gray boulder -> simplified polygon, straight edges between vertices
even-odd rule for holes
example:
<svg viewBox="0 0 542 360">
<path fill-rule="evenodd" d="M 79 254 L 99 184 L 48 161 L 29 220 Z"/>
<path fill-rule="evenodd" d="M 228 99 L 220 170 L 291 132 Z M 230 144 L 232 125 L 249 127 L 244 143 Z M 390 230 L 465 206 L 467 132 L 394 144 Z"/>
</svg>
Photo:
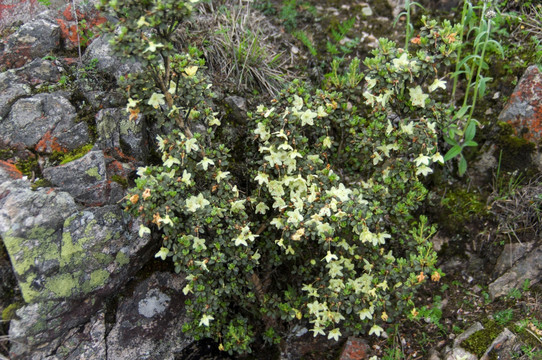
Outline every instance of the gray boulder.
<svg viewBox="0 0 542 360">
<path fill-rule="evenodd" d="M 6 181 L 0 184 L 0 236 L 3 240 L 12 263 L 24 300 L 29 303 L 45 296 L 39 292 L 45 289 L 46 284 L 50 289 L 52 284 L 44 280 L 53 275 L 60 265 L 61 253 L 67 251 L 61 249 L 62 233 L 62 228 L 66 218 L 79 210 L 70 194 L 43 188 L 33 192 L 27 180 L 20 179 L 13 181 Z"/>
<path fill-rule="evenodd" d="M 102 35 L 94 40 L 87 48 L 83 57 L 83 62 L 87 64 L 94 59 L 98 59 L 96 66 L 98 70 L 107 73 L 113 74 L 117 79 L 121 76 L 123 76 L 129 73 L 141 71 L 141 65 L 133 60 L 131 61 L 124 58 L 120 58 L 115 55 L 106 35 Z"/>
<path fill-rule="evenodd" d="M 91 151 L 81 158 L 60 166 L 47 168 L 43 170 L 43 176 L 53 185 L 63 191 L 67 192 L 79 202 L 88 206 L 94 206 L 115 203 L 123 198 L 123 193 L 122 188 L 117 188 L 118 184 L 109 182 L 106 166 L 106 160 L 102 150 L 97 151 Z"/>
<path fill-rule="evenodd" d="M 37 152 L 50 153 L 57 151 L 68 151 L 76 149 L 90 142 L 90 135 L 87 124 L 82 122 L 76 122 L 76 110 L 66 98 L 57 93 L 50 94 L 39 94 L 30 98 L 20 99 L 13 104 L 10 114 L 0 122 L 0 141 L 11 146 L 23 146 L 29 148 L 34 148 Z"/>
<path fill-rule="evenodd" d="M 238 96 L 227 96 L 224 100 L 231 117 L 237 122 L 241 124 L 245 124 L 247 117 L 247 103 L 245 98 Z"/>
<path fill-rule="evenodd" d="M 3 43 L 0 49 L 0 63 L 9 68 L 18 68 L 23 66 L 36 58 L 40 58 L 60 48 L 60 28 L 58 24 L 49 19 L 41 18 L 27 23 L 23 25 Z"/>
<path fill-rule="evenodd" d="M 145 128 L 146 130 L 145 118 L 141 115 L 136 116 L 138 118 L 130 119 L 128 113 L 123 109 L 117 108 L 101 109 L 96 117 L 98 139 L 95 145 L 101 149 L 118 149 L 124 154 L 141 162 L 146 160 L 148 155 L 148 145 Z"/>
<path fill-rule="evenodd" d="M 171 273 L 154 273 L 150 278 L 144 281 L 136 287 L 132 296 L 124 300 L 119 306 L 117 313 L 117 320 L 107 338 L 108 359 L 154 359 L 158 360 L 167 359 L 173 360 L 175 354 L 180 352 L 191 343 L 192 339 L 185 336 L 182 331 L 182 326 L 186 319 L 184 305 L 186 298 L 181 292 L 186 282 L 184 277 Z"/>
<path fill-rule="evenodd" d="M 7 71 L 0 74 L 0 124 L 3 118 L 8 114 L 12 106 L 15 102 L 21 98 L 29 95 L 31 91 L 30 86 L 24 82 L 11 71 Z"/>
</svg>

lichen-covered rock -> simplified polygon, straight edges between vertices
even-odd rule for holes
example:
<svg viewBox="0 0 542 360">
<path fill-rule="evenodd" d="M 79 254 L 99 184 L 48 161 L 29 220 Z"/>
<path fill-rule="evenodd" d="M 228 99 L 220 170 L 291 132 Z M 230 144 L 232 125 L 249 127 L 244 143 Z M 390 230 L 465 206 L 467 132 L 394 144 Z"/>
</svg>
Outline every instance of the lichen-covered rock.
<svg viewBox="0 0 542 360">
<path fill-rule="evenodd" d="M 107 339 L 108 359 L 154 359 L 158 360 L 167 359 L 174 359 L 174 355 L 190 344 L 192 340 L 184 335 L 181 329 L 183 324 L 186 320 L 184 306 L 185 298 L 182 293 L 182 289 L 185 285 L 185 278 L 171 273 L 154 273 L 151 277 L 137 286 L 132 296 L 124 300 L 119 306 L 117 313 L 117 320 Z"/>
<path fill-rule="evenodd" d="M 30 87 L 12 72 L 11 71 L 7 71 L 0 74 L 0 123 L 9 112 L 12 106 L 16 101 L 25 96 L 29 95 L 31 91 Z"/>
<path fill-rule="evenodd" d="M 56 187 L 71 194 L 78 201 L 86 205 L 101 205 L 109 203 L 115 203 L 123 197 L 123 193 L 121 189 L 117 189 L 116 183 L 112 183 L 108 178 L 106 167 L 106 161 L 102 150 L 91 151 L 81 158 L 59 166 L 47 168 L 43 170 L 43 176 Z"/>
<path fill-rule="evenodd" d="M 4 161 L 0 160 L 0 183 L 6 181 L 21 179 L 23 176 L 21 172 L 17 169 L 15 165 L 6 161 Z"/>
<path fill-rule="evenodd" d="M 517 134 L 521 135 L 526 139 L 530 141 L 536 142 L 542 139 L 542 74 L 537 66 L 533 65 L 528 68 L 523 75 L 507 103 L 499 116 L 499 121 L 504 121 L 512 125 L 515 129 Z"/>
<path fill-rule="evenodd" d="M 102 35 L 94 40 L 87 48 L 83 57 L 84 64 L 87 64 L 94 59 L 98 59 L 96 66 L 98 70 L 106 73 L 113 74 L 117 79 L 121 76 L 134 72 L 137 72 L 141 70 L 141 64 L 125 59 L 121 59 L 114 54 L 110 44 L 106 35 Z"/>
<path fill-rule="evenodd" d="M 119 149 L 122 153 L 139 161 L 146 161 L 148 154 L 148 144 L 145 129 L 147 128 L 144 117 L 140 115 L 132 119 L 129 118 L 129 114 L 124 109 L 114 108 L 100 110 L 96 117 L 98 139 L 95 145 L 102 149 Z"/>
<path fill-rule="evenodd" d="M 368 358 L 367 354 L 369 353 L 370 348 L 366 341 L 360 338 L 349 337 L 341 353 L 339 360 L 362 360 Z"/>
<path fill-rule="evenodd" d="M 89 322 L 71 330 L 63 337 L 62 342 L 58 347 L 54 355 L 47 356 L 44 360 L 61 360 L 65 359 L 76 360 L 107 360 L 107 356 L 105 315 L 103 311 L 99 311 L 96 315 L 91 318 Z M 36 360 L 36 352 L 32 355 Z"/>
<path fill-rule="evenodd" d="M 76 112 L 69 100 L 57 93 L 50 94 L 39 94 L 33 97 L 20 99 L 14 103 L 8 116 L 0 122 L 0 141 L 10 146 L 23 146 L 44 153 L 52 153 L 56 151 L 67 151 L 76 149 L 90 142 L 90 136 L 87 124 L 80 122 L 76 122 Z"/>
<path fill-rule="evenodd" d="M 23 25 L 2 44 L 4 48 L 0 48 L 0 63 L 9 68 L 19 68 L 36 58 L 40 58 L 58 49 L 60 45 L 60 28 L 57 24 L 50 20 L 42 18 L 29 22 Z"/>
<path fill-rule="evenodd" d="M 149 237 L 138 237 L 136 224 L 116 206 L 108 206 L 78 212 L 67 218 L 57 232 L 60 236 L 44 237 L 43 232 L 35 234 L 31 239 L 14 238 L 10 234 L 6 243 L 11 256 L 15 245 L 15 250 L 21 249 L 22 256 L 12 258 L 25 301 L 31 304 L 20 311 L 21 320 L 15 320 L 10 331 L 10 336 L 17 341 L 27 345 L 14 348 L 14 353 L 21 356 L 37 348 L 46 348 L 45 352 L 53 351 L 69 330 L 84 323 L 97 311 L 103 299 L 112 294 L 125 284 L 152 254 L 148 249 Z M 32 249 L 26 251 L 27 256 L 31 254 L 34 259 L 24 257 L 25 250 L 37 242 L 41 243 L 40 249 L 46 248 L 47 254 Z M 33 261 L 37 265 L 27 268 L 26 263 Z"/>
<path fill-rule="evenodd" d="M 0 184 L 0 233 L 10 257 L 25 302 L 31 302 L 40 297 L 45 299 L 50 296 L 46 286 L 51 289 L 53 283 L 44 280 L 57 273 L 61 258 L 62 227 L 66 218 L 79 210 L 72 197 L 68 193 L 43 188 L 33 192 L 27 180 L 20 179 L 13 181 L 5 181 Z M 40 295 L 41 290 L 45 291 Z"/>
<path fill-rule="evenodd" d="M 0 185 L 0 234 L 10 258 L 23 298 L 28 305 L 18 311 L 19 319 L 13 320 L 10 329 L 10 336 L 14 340 L 13 357 L 25 359 L 39 349 L 48 356 L 55 352 L 59 344 L 70 330 L 88 321 L 90 317 L 98 311 L 104 299 L 117 291 L 151 258 L 155 250 L 150 243 L 150 236 L 139 237 L 139 224 L 116 205 L 81 210 L 69 194 L 52 188 L 40 188 L 35 191 L 30 189 L 30 182 L 24 179 L 11 180 L 7 171 L 1 171 L 3 181 Z"/>
</svg>

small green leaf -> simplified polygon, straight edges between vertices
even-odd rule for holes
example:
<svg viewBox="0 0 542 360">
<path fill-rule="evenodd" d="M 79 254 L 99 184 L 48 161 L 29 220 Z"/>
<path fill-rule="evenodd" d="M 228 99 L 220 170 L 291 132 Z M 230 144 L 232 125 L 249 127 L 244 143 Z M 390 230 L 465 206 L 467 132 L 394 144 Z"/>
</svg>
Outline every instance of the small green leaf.
<svg viewBox="0 0 542 360">
<path fill-rule="evenodd" d="M 458 112 L 454 115 L 453 119 L 460 119 L 465 115 L 468 110 L 470 106 L 466 105 L 464 106 L 462 106 Z"/>
<path fill-rule="evenodd" d="M 473 121 L 471 121 L 468 125 L 466 130 L 465 131 L 465 141 L 468 142 L 475 138 L 476 130 L 476 123 Z"/>
<path fill-rule="evenodd" d="M 462 147 L 459 145 L 455 145 L 448 151 L 444 157 L 444 162 L 449 161 L 449 160 L 454 158 L 460 154 L 461 154 L 462 150 Z"/>
</svg>

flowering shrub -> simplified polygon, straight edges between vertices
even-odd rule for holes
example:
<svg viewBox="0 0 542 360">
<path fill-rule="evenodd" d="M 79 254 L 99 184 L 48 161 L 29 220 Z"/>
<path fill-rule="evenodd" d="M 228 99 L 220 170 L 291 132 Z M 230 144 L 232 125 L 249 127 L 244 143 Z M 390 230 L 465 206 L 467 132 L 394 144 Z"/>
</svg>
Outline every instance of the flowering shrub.
<svg viewBox="0 0 542 360">
<path fill-rule="evenodd" d="M 126 209 L 144 220 L 140 233 L 150 232 L 152 224 L 163 233 L 163 244 L 156 256 L 173 261 L 176 271 L 186 274 L 185 294 L 194 294 L 186 304 L 191 319 L 183 328 L 197 339 L 207 337 L 216 339 L 222 351 L 245 353 L 251 351 L 251 344 L 259 337 L 272 344 L 281 344 L 281 337 L 300 321 L 315 334 L 337 340 L 344 334 L 382 335 L 388 322 L 396 321 L 407 313 L 417 316 L 413 293 L 428 277 L 437 282 L 442 274 L 435 267 L 436 255 L 429 240 L 434 230 L 422 216 L 417 224 L 412 215 L 427 194 L 421 180 L 432 171 L 432 165 L 444 161 L 438 150 L 437 136 L 450 116 L 432 96 L 445 87 L 437 67 L 454 53 L 453 27 L 434 25 L 412 41 L 420 46 L 416 55 L 397 48 L 393 42 L 382 39 L 372 58 L 364 60 L 369 73 L 359 74 L 359 60 L 354 60 L 343 74 L 335 62 L 325 90 L 314 89 L 296 80 L 270 103 L 258 106 L 248 117 L 246 136 L 233 142 L 228 139 L 228 129 L 205 102 L 212 97 L 197 54 L 176 55 L 167 40 L 168 23 L 153 14 L 173 6 L 189 9 L 189 3 L 170 0 L 145 1 L 141 14 L 131 2 L 115 11 L 126 14 L 114 41 L 123 52 L 142 57 L 149 71 L 131 77 L 126 88 L 129 96 L 127 110 L 136 117 L 141 111 L 179 127 L 157 138 L 162 164 L 139 168 L 135 187 L 127 197 Z M 201 130 L 192 134 L 188 121 L 198 121 Z"/>
<path fill-rule="evenodd" d="M 407 234 L 411 211 L 424 198 L 425 190 L 416 178 L 417 169 L 428 165 L 413 165 L 409 173 L 381 182 L 377 176 L 340 176 L 341 167 L 334 161 L 338 147 L 331 136 L 336 119 L 343 117 L 337 104 L 341 95 L 319 91 L 311 93 L 295 82 L 271 107 L 261 106 L 251 115 L 253 148 L 246 148 L 246 165 L 232 162 L 231 151 L 219 139 L 221 124 L 214 116 L 206 117 L 207 133 L 189 138 L 177 130 L 158 139 L 164 165 L 139 169 L 140 177 L 127 205 L 133 213 L 158 226 L 163 232 L 164 244 L 157 256 L 172 258 L 178 271 L 186 273 L 189 281 L 183 292 L 195 294 L 187 308 L 193 320 L 184 327 L 196 337 L 214 337 L 224 350 L 247 352 L 255 334 L 262 334 L 270 342 L 280 342 L 279 334 L 286 332 L 289 321 L 306 319 L 314 333 L 338 339 L 343 331 L 381 335 L 384 322 L 395 320 L 405 308 L 413 309 L 412 292 L 424 279 L 426 274 L 434 273 L 435 255 L 424 231 L 425 221 L 421 223 L 421 233 Z M 386 203 L 395 182 L 402 183 L 407 197 L 393 206 Z M 416 133 L 399 128 L 392 131 L 396 137 L 410 138 Z M 386 152 L 391 159 L 395 151 L 407 150 L 392 144 Z M 151 231 L 143 226 L 141 232 Z"/>
</svg>

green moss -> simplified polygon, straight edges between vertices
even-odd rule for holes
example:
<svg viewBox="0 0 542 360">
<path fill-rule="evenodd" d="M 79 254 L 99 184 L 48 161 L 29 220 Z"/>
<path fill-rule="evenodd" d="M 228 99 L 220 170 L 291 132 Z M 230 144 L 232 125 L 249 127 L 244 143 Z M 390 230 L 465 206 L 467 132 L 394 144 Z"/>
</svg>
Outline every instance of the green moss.
<svg viewBox="0 0 542 360">
<path fill-rule="evenodd" d="M 498 325 L 495 321 L 491 320 L 487 320 L 484 324 L 484 329 L 476 332 L 460 344 L 462 348 L 476 355 L 480 358 L 498 335 L 502 332 L 503 326 Z"/>
<path fill-rule="evenodd" d="M 121 185 L 124 189 L 128 188 L 128 180 L 125 178 L 119 175 L 113 175 L 111 178 L 111 180 Z"/>
<path fill-rule="evenodd" d="M 530 154 L 532 154 L 536 148 L 535 144 L 521 137 L 515 135 L 513 126 L 505 122 L 498 122 L 499 132 L 497 138 L 497 144 L 502 152 L 501 169 L 505 171 L 524 170 L 531 166 Z"/>
<path fill-rule="evenodd" d="M 46 179 L 40 178 L 32 183 L 31 185 L 31 189 L 35 191 L 36 190 L 43 187 L 52 187 L 52 183 Z"/>
<path fill-rule="evenodd" d="M 68 153 L 56 152 L 55 152 L 51 158 L 55 161 L 58 161 L 60 165 L 66 164 L 82 157 L 88 153 L 92 149 L 94 145 L 92 143 L 83 146 Z"/>
<path fill-rule="evenodd" d="M 15 164 L 16 168 L 24 175 L 30 178 L 34 177 L 40 174 L 40 170 L 37 157 L 35 156 L 31 156 L 27 159 L 22 159 L 18 160 Z"/>
<path fill-rule="evenodd" d="M 16 317 L 16 310 L 18 310 L 23 305 L 20 303 L 13 303 L 8 306 L 2 311 L 2 320 L 8 322 L 6 321 L 10 321 Z"/>
<path fill-rule="evenodd" d="M 107 270 L 101 269 L 94 271 L 91 273 L 90 280 L 90 287 L 93 289 L 99 286 L 102 286 L 108 278 L 109 278 L 110 274 Z"/>
<path fill-rule="evenodd" d="M 10 149 L 0 149 L 0 160 L 4 160 L 5 161 L 14 157 L 14 151 Z"/>
<path fill-rule="evenodd" d="M 461 187 L 456 189 L 448 190 L 442 199 L 440 204 L 445 211 L 441 213 L 442 219 L 441 223 L 447 226 L 452 226 L 455 228 L 449 230 L 456 230 L 464 225 L 474 217 L 480 218 L 489 214 L 486 204 L 486 200 L 482 194 L 478 192 L 470 192 L 466 189 Z"/>
<path fill-rule="evenodd" d="M 77 288 L 79 282 L 77 278 L 74 278 L 74 275 L 70 274 L 63 274 L 50 278 L 45 284 L 45 288 L 55 294 L 56 296 L 64 298 L 72 295 L 74 288 Z"/>
<path fill-rule="evenodd" d="M 94 168 L 91 168 L 85 172 L 88 175 L 94 177 L 99 181 L 103 179 L 102 178 L 98 171 L 98 168 L 96 167 L 92 167 Z"/>
</svg>

